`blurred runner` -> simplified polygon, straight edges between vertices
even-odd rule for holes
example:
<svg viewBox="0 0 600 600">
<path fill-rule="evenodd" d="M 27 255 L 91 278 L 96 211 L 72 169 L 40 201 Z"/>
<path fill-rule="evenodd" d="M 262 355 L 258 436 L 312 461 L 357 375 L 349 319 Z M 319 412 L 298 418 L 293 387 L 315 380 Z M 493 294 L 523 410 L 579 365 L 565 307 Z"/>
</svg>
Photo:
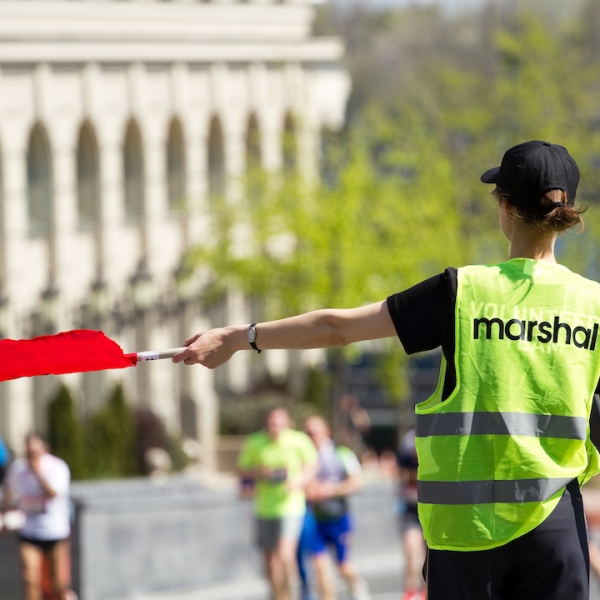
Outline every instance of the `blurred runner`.
<svg viewBox="0 0 600 600">
<path fill-rule="evenodd" d="M 364 437 L 369 431 L 371 427 L 371 421 L 366 410 L 360 406 L 359 398 L 353 394 L 345 394 L 340 398 L 339 403 L 341 426 L 341 431 L 338 433 L 336 429 L 336 440 L 353 450 L 357 455 L 361 456 L 366 449 L 364 442 Z"/>
<path fill-rule="evenodd" d="M 367 584 L 358 574 L 356 568 L 349 558 L 353 529 L 352 519 L 348 504 L 348 496 L 361 488 L 362 482 L 360 464 L 354 452 L 347 447 L 335 445 L 332 439 L 329 426 L 322 417 L 312 416 L 305 422 L 305 431 L 317 448 L 319 457 L 317 477 L 305 488 L 314 520 L 314 524 L 307 520 L 308 525 L 312 530 L 312 539 L 309 543 L 313 553 L 313 563 L 321 600 L 332 600 L 336 598 L 334 582 L 332 578 L 330 557 L 327 552 L 328 547 L 332 547 L 335 551 L 339 572 L 348 585 L 353 600 L 370 600 Z"/>
<path fill-rule="evenodd" d="M 10 453 L 3 438 L 0 436 L 0 485 L 3 481 L 9 466 L 10 462 Z"/>
<path fill-rule="evenodd" d="M 290 600 L 296 573 L 296 553 L 306 508 L 305 485 L 315 476 L 317 455 L 313 445 L 305 434 L 291 429 L 291 419 L 286 409 L 278 407 L 270 410 L 266 416 L 264 429 L 248 437 L 241 451 L 238 463 L 240 476 L 247 487 L 248 480 L 255 480 L 255 508 L 257 519 L 257 544 L 263 553 L 266 575 L 271 584 L 274 600 Z"/>
<path fill-rule="evenodd" d="M 593 542 L 590 538 L 589 545 L 590 567 L 592 572 L 598 581 L 600 581 L 600 550 L 594 541 Z"/>
<path fill-rule="evenodd" d="M 25 524 L 19 531 L 19 547 L 25 595 L 25 600 L 42 600 L 42 564 L 45 558 L 49 564 L 51 584 L 53 595 L 61 600 L 66 600 L 73 597 L 70 587 L 70 562 L 69 551 L 70 521 L 69 498 L 70 472 L 66 463 L 59 458 L 50 454 L 44 441 L 38 435 L 31 435 L 26 440 L 26 458 L 15 460 L 9 468 L 4 483 L 4 509 L 15 506 L 25 513 Z"/>
<path fill-rule="evenodd" d="M 403 436 L 397 452 L 397 460 L 399 484 L 399 491 L 398 508 L 402 541 L 405 557 L 405 592 L 401 600 L 425 600 L 425 583 L 422 572 L 426 554 L 426 547 L 420 522 L 418 516 L 418 487 L 417 480 L 418 462 L 415 443 L 415 430 L 410 430 Z"/>
</svg>

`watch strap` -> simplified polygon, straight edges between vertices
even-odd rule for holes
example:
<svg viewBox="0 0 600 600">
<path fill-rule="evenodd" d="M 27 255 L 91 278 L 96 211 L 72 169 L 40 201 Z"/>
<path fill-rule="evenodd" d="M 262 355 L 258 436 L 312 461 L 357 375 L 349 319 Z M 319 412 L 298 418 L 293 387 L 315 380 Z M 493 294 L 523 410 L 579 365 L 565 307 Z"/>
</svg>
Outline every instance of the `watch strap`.
<svg viewBox="0 0 600 600">
<path fill-rule="evenodd" d="M 261 354 L 262 350 L 258 348 L 255 341 L 256 339 L 256 328 L 255 330 L 256 323 L 252 323 L 249 327 L 248 332 L 248 340 L 250 345 L 256 352 Z M 250 331 L 254 331 L 254 339 L 250 339 Z"/>
</svg>

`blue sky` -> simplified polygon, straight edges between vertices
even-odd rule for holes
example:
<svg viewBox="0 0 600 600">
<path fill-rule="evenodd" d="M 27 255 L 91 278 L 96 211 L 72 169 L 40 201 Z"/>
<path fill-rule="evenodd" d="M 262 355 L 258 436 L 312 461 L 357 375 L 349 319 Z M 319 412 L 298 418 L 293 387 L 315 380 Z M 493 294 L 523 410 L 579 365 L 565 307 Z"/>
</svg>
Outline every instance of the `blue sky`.
<svg viewBox="0 0 600 600">
<path fill-rule="evenodd" d="M 362 0 L 364 2 L 373 6 L 389 7 L 390 6 L 404 6 L 412 4 L 432 4 L 436 3 L 442 6 L 446 9 L 450 11 L 460 10 L 475 6 L 479 6 L 485 2 L 485 0 Z M 341 5 L 345 4 L 354 3 L 361 0 L 333 0 Z"/>
<path fill-rule="evenodd" d="M 346 6 L 358 3 L 366 4 L 375 7 L 400 7 L 412 4 L 426 5 L 437 4 L 441 6 L 449 13 L 459 13 L 476 7 L 480 7 L 491 0 L 319 0 L 322 1 L 331 1 L 336 3 L 340 6 Z M 496 2 L 509 4 L 511 2 L 520 8 L 524 8 L 527 6 L 535 8 L 536 4 L 538 9 L 542 6 L 553 14 L 562 17 L 566 17 L 571 16 L 579 10 L 583 4 L 583 0 L 535 0 L 495 0 Z"/>
</svg>

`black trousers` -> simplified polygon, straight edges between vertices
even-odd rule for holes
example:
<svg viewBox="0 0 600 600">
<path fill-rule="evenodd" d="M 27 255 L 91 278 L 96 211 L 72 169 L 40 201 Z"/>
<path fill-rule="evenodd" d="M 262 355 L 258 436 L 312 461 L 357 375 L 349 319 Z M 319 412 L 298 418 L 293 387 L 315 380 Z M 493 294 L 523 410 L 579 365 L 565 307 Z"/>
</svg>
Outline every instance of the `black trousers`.
<svg viewBox="0 0 600 600">
<path fill-rule="evenodd" d="M 471 552 L 428 550 L 424 572 L 427 582 L 427 600 L 589 600 L 589 559 L 587 534 L 581 494 L 576 481 L 570 483 L 554 511 L 540 526 L 521 537 L 501 547 L 490 550 Z"/>
</svg>

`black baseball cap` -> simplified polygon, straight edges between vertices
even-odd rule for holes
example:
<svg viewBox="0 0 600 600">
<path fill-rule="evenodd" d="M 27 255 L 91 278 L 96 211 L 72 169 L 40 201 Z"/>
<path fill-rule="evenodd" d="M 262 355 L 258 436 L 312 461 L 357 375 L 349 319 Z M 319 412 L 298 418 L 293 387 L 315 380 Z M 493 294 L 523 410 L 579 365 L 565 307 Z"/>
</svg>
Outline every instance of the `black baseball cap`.
<svg viewBox="0 0 600 600">
<path fill-rule="evenodd" d="M 566 149 L 562 146 L 542 141 L 530 141 L 510 148 L 504 155 L 501 165 L 485 172 L 480 178 L 483 183 L 496 184 L 500 191 L 506 194 L 509 202 L 520 208 L 534 212 L 539 210 L 539 201 L 542 195 L 549 190 L 556 189 L 564 190 L 567 194 L 567 205 L 571 206 L 575 203 L 576 192 L 580 179 L 580 173 L 577 165 Z"/>
</svg>

